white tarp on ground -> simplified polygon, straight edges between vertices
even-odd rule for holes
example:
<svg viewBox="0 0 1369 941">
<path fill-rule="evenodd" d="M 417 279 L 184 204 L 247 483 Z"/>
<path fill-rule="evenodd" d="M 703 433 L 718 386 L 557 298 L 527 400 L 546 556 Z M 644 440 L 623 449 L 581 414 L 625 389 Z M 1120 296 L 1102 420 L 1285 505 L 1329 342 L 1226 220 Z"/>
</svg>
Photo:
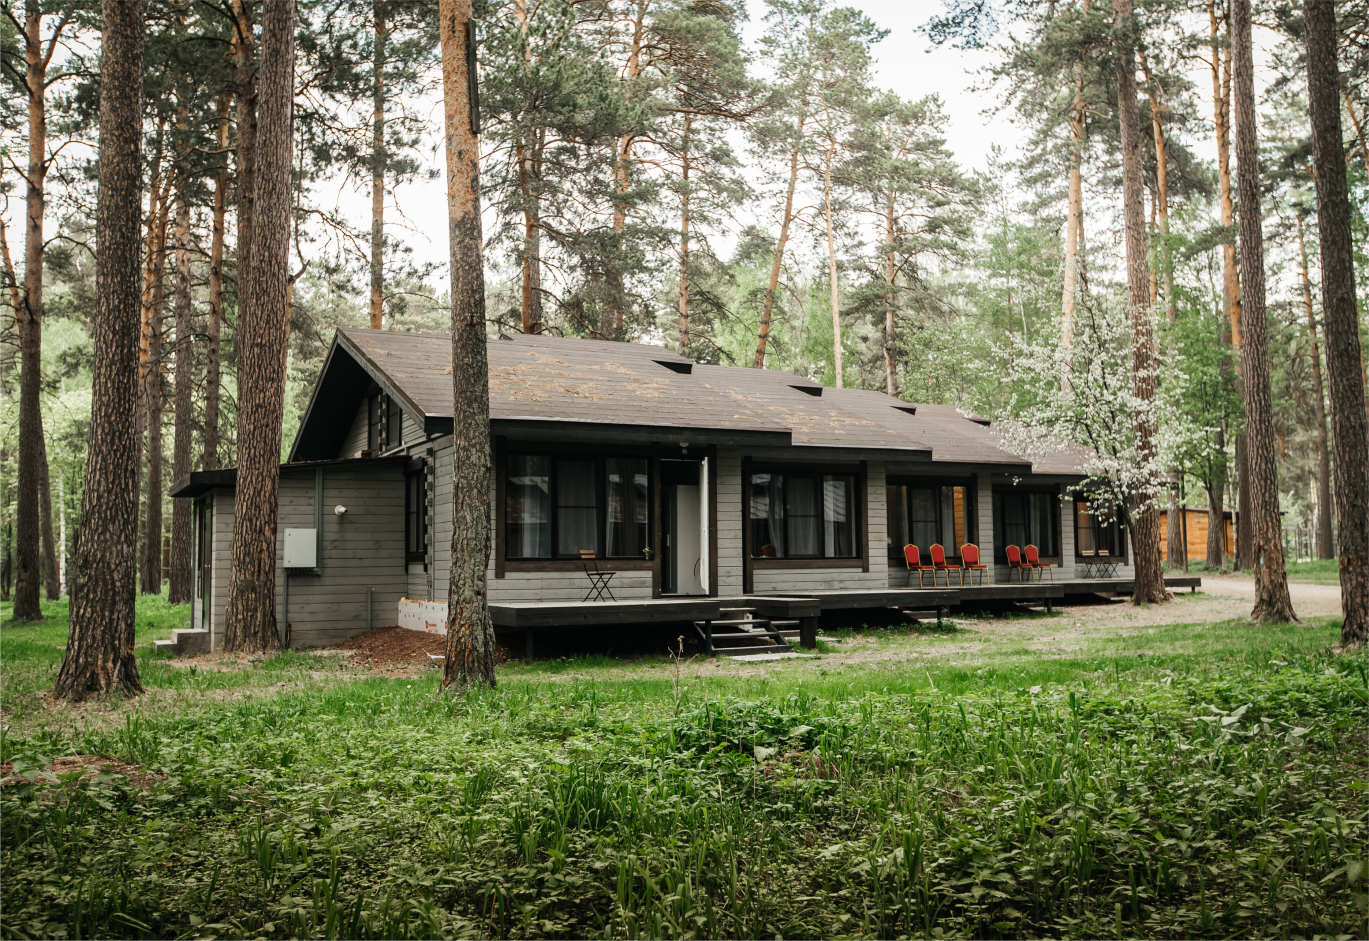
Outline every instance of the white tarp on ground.
<svg viewBox="0 0 1369 941">
<path fill-rule="evenodd" d="M 441 635 L 445 635 L 447 630 L 448 605 L 444 603 L 418 601 L 401 598 L 398 604 L 398 625 L 403 628 Z"/>
</svg>

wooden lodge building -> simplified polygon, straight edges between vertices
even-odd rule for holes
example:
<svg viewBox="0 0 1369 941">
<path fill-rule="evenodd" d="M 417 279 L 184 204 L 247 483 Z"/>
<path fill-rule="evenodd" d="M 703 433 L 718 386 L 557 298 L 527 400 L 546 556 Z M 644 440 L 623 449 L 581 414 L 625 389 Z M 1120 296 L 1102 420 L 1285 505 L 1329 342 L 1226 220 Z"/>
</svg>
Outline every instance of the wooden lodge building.
<svg viewBox="0 0 1369 941">
<path fill-rule="evenodd" d="M 1004 451 L 988 420 L 965 416 L 952 406 L 909 404 L 875 391 L 829 389 L 789 372 L 698 364 L 660 346 L 515 334 L 489 341 L 493 539 L 487 573 L 487 596 L 498 626 L 532 625 L 527 611 L 555 602 L 541 627 L 592 623 L 608 602 L 583 602 L 590 587 L 586 564 L 614 570 L 609 588 L 619 604 L 718 599 L 768 596 L 845 598 L 844 607 L 890 607 L 913 601 L 902 547 L 941 544 L 954 565 L 963 543 L 976 543 L 992 574 L 989 591 L 1009 591 L 1019 580 L 1008 568 L 1005 546 L 1033 544 L 1054 567 L 1038 588 L 1016 587 L 1006 597 L 1061 597 L 1069 584 L 1095 578 L 1077 590 L 1130 591 L 1130 548 L 1124 532 L 1091 516 L 1063 490 L 1082 476 L 1075 462 L 1063 454 L 1032 463 Z M 290 626 L 291 646 L 333 644 L 371 625 L 394 624 L 400 599 L 445 602 L 452 531 L 452 375 L 450 339 L 439 335 L 339 329 L 286 464 L 281 469 L 276 590 L 279 623 Z M 222 636 L 233 530 L 235 471 L 196 472 L 172 487 L 172 496 L 194 500 L 195 627 L 208 629 L 214 647 Z M 958 586 L 941 575 L 926 599 L 939 606 L 958 603 Z"/>
</svg>

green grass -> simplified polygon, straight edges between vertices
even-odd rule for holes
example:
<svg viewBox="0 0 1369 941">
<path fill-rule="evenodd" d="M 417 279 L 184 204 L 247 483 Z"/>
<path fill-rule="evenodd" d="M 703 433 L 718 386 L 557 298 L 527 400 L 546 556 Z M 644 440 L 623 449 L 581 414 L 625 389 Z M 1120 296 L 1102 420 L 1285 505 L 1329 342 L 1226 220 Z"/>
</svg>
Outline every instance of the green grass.
<svg viewBox="0 0 1369 941">
<path fill-rule="evenodd" d="M 52 711 L 35 698 L 56 667 L 54 625 L 0 630 L 4 723 L 0 752 L 30 781 L 0 793 L 0 933 L 5 937 L 683 937 L 1365 937 L 1366 749 L 1369 655 L 1330 655 L 1339 627 L 1333 620 L 1265 629 L 1237 621 L 1069 634 L 1056 618 L 960 624 L 952 634 L 854 629 L 829 650 L 873 649 L 885 659 L 847 663 L 831 656 L 765 665 L 695 663 L 677 673 L 670 660 L 579 657 L 502 667 L 498 689 L 437 698 L 435 672 L 400 681 L 326 672 L 323 658 L 293 651 L 232 673 L 203 674 L 144 659 L 144 682 L 164 690 L 137 703 Z M 120 777 L 83 785 L 45 780 L 38 768 L 62 754 L 110 754 L 165 776 L 141 792 Z M 177 625 L 152 618 L 154 598 L 138 642 Z"/>
</svg>

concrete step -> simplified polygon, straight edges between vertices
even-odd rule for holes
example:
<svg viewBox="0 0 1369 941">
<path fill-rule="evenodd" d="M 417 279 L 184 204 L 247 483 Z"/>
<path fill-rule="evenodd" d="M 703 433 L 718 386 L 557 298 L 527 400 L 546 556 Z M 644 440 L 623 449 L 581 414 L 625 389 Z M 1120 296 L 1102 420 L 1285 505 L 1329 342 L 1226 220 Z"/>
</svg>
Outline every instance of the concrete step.
<svg viewBox="0 0 1369 941">
<path fill-rule="evenodd" d="M 175 656 L 193 656 L 209 652 L 210 638 L 209 631 L 204 629 L 175 629 L 172 633 L 172 639 L 154 641 L 154 650 L 171 653 Z"/>
<path fill-rule="evenodd" d="M 762 646 L 727 648 L 719 648 L 715 650 L 719 656 L 733 657 L 757 654 L 781 654 L 794 652 L 786 645 L 781 646 Z"/>
</svg>

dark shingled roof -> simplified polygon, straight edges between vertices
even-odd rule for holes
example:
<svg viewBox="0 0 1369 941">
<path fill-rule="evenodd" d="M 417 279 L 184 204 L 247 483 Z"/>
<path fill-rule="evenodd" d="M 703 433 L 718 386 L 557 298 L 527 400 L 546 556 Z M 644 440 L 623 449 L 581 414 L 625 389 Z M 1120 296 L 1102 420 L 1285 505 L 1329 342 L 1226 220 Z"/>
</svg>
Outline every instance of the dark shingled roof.
<svg viewBox="0 0 1369 941">
<path fill-rule="evenodd" d="M 905 403 L 874 391 L 830 389 L 789 372 L 697 364 L 666 349 L 645 344 L 517 335 L 488 341 L 491 420 L 502 423 L 582 423 L 691 431 L 722 431 L 768 437 L 770 443 L 887 451 L 890 459 L 1003 465 L 1025 469 L 1025 461 L 999 448 L 998 437 L 983 420 L 972 420 L 951 406 Z M 341 328 L 295 448 L 299 452 L 308 432 L 316 406 L 327 390 L 335 395 L 330 409 L 344 409 L 349 424 L 364 392 L 349 372 L 349 382 L 329 384 L 328 371 L 355 369 L 339 360 L 352 360 L 400 399 L 430 431 L 449 427 L 452 415 L 451 342 L 448 336 Z M 1035 462 L 1037 473 L 1079 473 L 1075 460 L 1061 458 Z"/>
</svg>

